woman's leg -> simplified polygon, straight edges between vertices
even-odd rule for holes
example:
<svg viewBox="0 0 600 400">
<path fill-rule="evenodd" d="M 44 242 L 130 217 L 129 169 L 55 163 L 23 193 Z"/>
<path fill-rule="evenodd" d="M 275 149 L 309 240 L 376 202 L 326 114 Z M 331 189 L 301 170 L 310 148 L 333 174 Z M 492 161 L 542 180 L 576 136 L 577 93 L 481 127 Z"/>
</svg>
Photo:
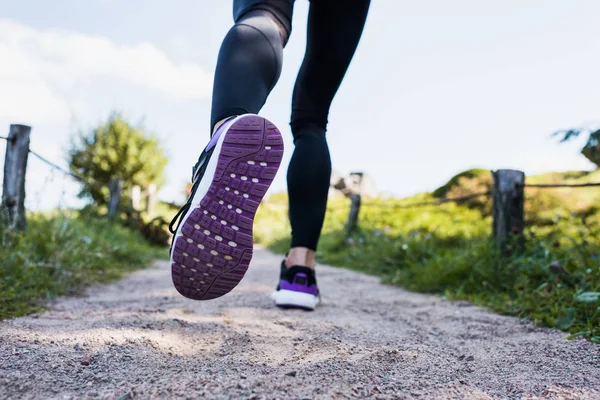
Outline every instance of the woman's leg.
<svg viewBox="0 0 600 400">
<path fill-rule="evenodd" d="M 214 134 L 193 168 L 192 188 L 188 200 L 171 222 L 170 229 L 174 235 L 171 256 L 172 279 L 175 287 L 183 296 L 199 300 L 207 300 L 219 297 L 229 292 L 241 281 L 251 262 L 253 245 L 252 226 L 256 210 L 273 180 L 283 156 L 283 142 L 279 130 L 265 119 L 255 115 L 240 116 L 213 130 L 218 123 L 235 115 L 258 113 L 279 77 L 282 61 L 282 49 L 290 33 L 293 0 L 234 0 L 235 23 L 226 36 L 220 50 L 214 84 L 211 124 Z"/>
<path fill-rule="evenodd" d="M 291 21 L 293 9 L 293 0 L 234 0 L 234 16 L 235 24 L 230 30 L 223 41 L 218 58 L 213 89 L 211 120 L 212 131 L 225 119 L 232 116 L 248 113 L 258 113 L 279 78 L 282 66 L 283 50 L 291 31 Z"/>
<path fill-rule="evenodd" d="M 314 257 L 325 216 L 331 171 L 331 161 L 326 139 L 327 122 L 330 105 L 343 79 L 360 39 L 371 0 L 316 0 L 311 3 L 309 14 L 306 53 L 296 81 L 293 97 L 291 124 L 295 148 L 289 167 L 287 177 L 289 196 L 289 214 L 292 230 L 291 250 L 285 262 L 288 267 L 295 265 L 314 267 L 315 261 Z"/>
</svg>

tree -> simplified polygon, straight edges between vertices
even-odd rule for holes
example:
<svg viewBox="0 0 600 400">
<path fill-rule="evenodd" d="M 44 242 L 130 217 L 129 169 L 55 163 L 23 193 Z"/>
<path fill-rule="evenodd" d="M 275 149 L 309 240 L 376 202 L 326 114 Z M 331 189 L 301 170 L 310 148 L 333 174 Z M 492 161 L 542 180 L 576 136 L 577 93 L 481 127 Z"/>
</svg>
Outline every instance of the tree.
<svg viewBox="0 0 600 400">
<path fill-rule="evenodd" d="M 144 188 L 153 183 L 160 187 L 164 182 L 164 170 L 167 163 L 167 159 L 157 138 L 153 135 L 147 133 L 142 126 L 133 126 L 119 113 L 113 113 L 105 123 L 92 130 L 89 134 L 79 134 L 74 137 L 68 153 L 71 172 L 82 179 L 83 186 L 79 196 L 91 198 L 98 207 L 108 204 L 109 194 L 108 184 L 112 178 L 123 180 L 123 198 L 127 199 L 132 186 L 138 185 Z"/>
<path fill-rule="evenodd" d="M 554 136 L 562 136 L 560 143 L 566 142 L 583 134 L 589 134 L 588 140 L 582 149 L 580 153 L 599 168 L 600 168 L 600 129 L 578 128 L 575 129 L 563 130 L 554 133 Z"/>
</svg>

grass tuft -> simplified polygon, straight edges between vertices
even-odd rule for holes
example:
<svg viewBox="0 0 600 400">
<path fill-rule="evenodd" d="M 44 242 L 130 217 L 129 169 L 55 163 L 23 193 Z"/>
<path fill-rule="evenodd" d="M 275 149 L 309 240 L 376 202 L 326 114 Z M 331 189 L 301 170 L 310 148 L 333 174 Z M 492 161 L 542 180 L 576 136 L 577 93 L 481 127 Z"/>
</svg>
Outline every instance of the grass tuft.
<svg viewBox="0 0 600 400">
<path fill-rule="evenodd" d="M 75 214 L 54 213 L 53 215 L 33 214 L 28 216 L 28 225 L 25 233 L 15 233 L 4 231 L 0 220 L 1 255 L 0 260 L 0 319 L 13 318 L 43 309 L 47 301 L 66 294 L 70 295 L 80 293 L 83 288 L 92 284 L 106 282 L 116 279 L 128 272 L 147 266 L 153 259 L 164 256 L 165 249 L 152 247 L 137 233 L 101 218 L 79 217 Z"/>
</svg>

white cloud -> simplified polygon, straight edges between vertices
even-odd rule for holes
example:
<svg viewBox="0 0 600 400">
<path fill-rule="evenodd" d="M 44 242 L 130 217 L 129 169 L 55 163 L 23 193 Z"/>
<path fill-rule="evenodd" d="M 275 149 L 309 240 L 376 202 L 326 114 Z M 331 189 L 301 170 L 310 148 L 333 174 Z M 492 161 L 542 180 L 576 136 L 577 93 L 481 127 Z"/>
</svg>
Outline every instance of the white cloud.
<svg viewBox="0 0 600 400">
<path fill-rule="evenodd" d="M 0 135 L 6 135 L 10 123 L 20 123 L 32 126 L 31 144 L 33 149 L 65 168 L 64 150 L 70 133 L 104 118 L 111 109 L 116 108 L 130 115 L 139 116 L 149 112 L 153 117 L 150 124 L 153 128 L 161 120 L 163 126 L 172 126 L 171 107 L 189 109 L 189 102 L 207 98 L 212 84 L 212 75 L 199 65 L 190 63 L 177 63 L 161 50 L 150 43 L 123 45 L 101 36 L 95 36 L 57 29 L 40 30 L 16 21 L 0 18 Z M 29 158 L 26 186 L 28 209 L 48 209 L 56 206 L 79 204 L 75 196 L 78 185 L 60 173 L 51 171 L 49 167 L 34 157 Z M 4 143 L 0 140 L 0 172 L 3 165 Z M 175 122 L 181 123 L 181 114 L 176 114 L 179 119 Z M 192 119 L 191 126 L 198 122 Z"/>
<path fill-rule="evenodd" d="M 209 95 L 212 81 L 211 75 L 198 65 L 190 63 L 176 64 L 163 52 L 151 44 L 121 45 L 101 36 L 95 36 L 55 29 L 41 31 L 12 20 L 0 19 L 0 105 L 3 118 L 14 120 L 26 120 L 30 123 L 48 123 L 63 122 L 69 118 L 72 108 L 81 108 L 80 104 L 74 105 L 69 92 L 76 87 L 102 82 L 106 79 L 150 89 L 171 99 L 186 100 L 200 99 Z"/>
</svg>

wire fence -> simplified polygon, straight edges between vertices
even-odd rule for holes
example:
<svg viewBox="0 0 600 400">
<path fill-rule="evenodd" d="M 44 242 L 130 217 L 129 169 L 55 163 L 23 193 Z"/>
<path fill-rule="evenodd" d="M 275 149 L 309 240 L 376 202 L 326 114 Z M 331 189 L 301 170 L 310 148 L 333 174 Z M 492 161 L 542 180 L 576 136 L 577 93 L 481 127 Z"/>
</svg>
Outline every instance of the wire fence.
<svg viewBox="0 0 600 400">
<path fill-rule="evenodd" d="M 50 167 L 52 171 L 57 171 L 61 173 L 65 176 L 69 177 L 80 183 L 84 184 L 91 188 L 95 188 L 95 189 L 103 187 L 109 187 L 110 183 L 102 182 L 94 180 L 86 179 L 75 174 L 58 165 L 58 164 L 51 161 L 37 152 L 30 149 L 29 153 Z"/>
<path fill-rule="evenodd" d="M 480 197 L 492 195 L 490 191 L 475 193 L 458 197 L 448 198 L 443 198 L 435 200 L 428 201 L 418 202 L 407 204 L 394 204 L 372 203 L 366 203 L 362 204 L 363 206 L 380 208 L 391 209 L 404 209 L 439 205 L 447 203 L 460 203 Z"/>
<path fill-rule="evenodd" d="M 85 182 L 89 184 L 91 183 L 89 182 L 88 182 L 82 178 L 76 175 L 71 172 L 66 170 L 58 165 L 50 161 L 46 158 L 42 156 L 38 153 L 30 149 L 29 153 L 36 157 L 40 160 L 48 165 L 54 170 L 56 170 L 81 182 Z"/>
<path fill-rule="evenodd" d="M 0 207 L 6 217 L 3 223 L 9 231 L 13 230 L 20 231 L 26 230 L 25 189 L 25 178 L 27 171 L 28 155 L 32 156 L 49 167 L 49 173 L 54 181 L 55 172 L 62 174 L 65 179 L 72 179 L 83 186 L 88 195 L 97 196 L 101 189 L 104 196 L 108 191 L 108 196 L 106 205 L 108 217 L 140 232 L 142 236 L 151 242 L 158 245 L 169 245 L 170 237 L 167 229 L 168 223 L 160 216 L 154 216 L 155 208 L 157 201 L 157 186 L 153 183 L 144 184 L 144 188 L 131 182 L 126 183 L 123 179 L 113 176 L 106 182 L 79 175 L 78 171 L 62 166 L 30 148 L 30 139 L 31 127 L 24 125 L 11 125 L 8 137 L 0 136 L 0 138 L 7 141 L 3 180 L 2 185 L 2 201 Z M 122 193 L 125 187 L 128 191 L 126 195 Z M 93 197 L 98 202 L 99 198 Z M 44 187 L 48 181 L 47 177 Z"/>
<path fill-rule="evenodd" d="M 533 188 L 537 189 L 578 188 L 600 187 L 600 182 L 576 183 L 561 182 L 557 183 L 538 183 L 526 184 L 525 175 L 522 171 L 508 170 L 492 171 L 494 178 L 494 183 L 489 190 L 467 194 L 455 197 L 444 197 L 437 199 L 410 203 L 406 204 L 380 201 L 362 202 L 361 194 L 361 182 L 363 178 L 363 173 L 357 173 L 336 183 L 334 187 L 339 190 L 350 199 L 350 210 L 346 227 L 347 236 L 358 226 L 359 212 L 362 207 L 387 211 L 403 209 L 414 209 L 422 207 L 440 206 L 449 203 L 459 204 L 482 197 L 491 197 L 491 210 L 493 218 L 493 235 L 498 243 L 502 243 L 512 234 L 522 234 L 525 224 L 524 212 L 525 194 L 525 189 Z"/>
<path fill-rule="evenodd" d="M 94 182 L 90 180 L 87 180 L 67 170 L 56 163 L 50 161 L 47 157 L 43 156 L 39 153 L 29 148 L 28 153 L 34 156 L 44 163 L 51 167 L 52 170 L 58 171 L 80 182 L 85 183 L 92 186 L 102 184 L 99 182 Z M 8 141 L 12 141 L 13 139 L 4 136 L 0 136 L 0 140 L 1 139 Z M 101 185 L 106 186 L 106 183 Z"/>
<path fill-rule="evenodd" d="M 539 184 L 528 184 L 524 185 L 526 189 L 527 187 L 534 188 L 572 188 L 595 187 L 600 187 L 600 182 L 596 183 L 589 183 L 573 184 L 561 183 Z"/>
<path fill-rule="evenodd" d="M 494 204 L 494 213 L 506 214 L 514 214 L 516 210 L 512 210 L 511 201 L 516 204 L 520 203 L 520 210 L 516 209 L 517 215 L 516 220 L 522 220 L 522 204 L 524 200 L 523 190 L 528 188 L 547 189 L 600 187 L 600 182 L 576 183 L 537 183 L 531 184 L 525 183 L 525 174 L 519 171 L 501 170 L 510 173 L 517 173 L 523 175 L 520 179 L 508 185 L 509 200 L 501 200 L 497 195 L 498 188 L 496 184 L 490 190 L 472 193 L 456 197 L 443 197 L 438 199 L 404 204 L 373 202 L 362 203 L 359 189 L 362 174 L 356 174 L 360 176 L 358 186 L 344 186 L 343 188 L 335 187 L 351 199 L 351 209 L 347 229 L 349 233 L 356 225 L 360 207 L 369 207 L 390 210 L 407 209 L 432 206 L 438 206 L 450 203 L 460 204 L 481 197 L 492 197 L 494 202 L 504 202 L 505 204 L 499 207 Z M 28 143 L 26 151 L 47 165 L 53 170 L 59 171 L 63 174 L 91 187 L 109 187 L 111 194 L 111 203 L 114 203 L 113 196 L 117 196 L 117 204 L 120 194 L 122 183 L 117 181 L 114 186 L 112 180 L 109 184 L 83 178 L 53 162 L 39 153 L 29 148 Z M 8 137 L 0 136 L 0 138 L 9 142 L 17 140 L 17 136 L 12 134 Z M 496 181 L 498 171 L 495 172 Z M 515 219 L 514 215 L 509 218 Z M 27 132 L 27 143 L 29 139 Z"/>
<path fill-rule="evenodd" d="M 379 202 L 370 202 L 362 203 L 361 206 L 385 209 L 406 209 L 430 206 L 435 206 L 450 203 L 461 203 L 481 197 L 490 196 L 494 193 L 491 191 L 484 191 L 451 198 L 442 198 L 434 200 L 404 204 L 386 204 Z M 600 187 L 600 182 L 594 182 L 592 183 L 582 183 L 578 184 L 558 183 L 536 184 L 529 184 L 519 185 L 525 188 L 537 188 L 542 189 L 565 188 L 575 188 L 596 187 Z"/>
<path fill-rule="evenodd" d="M 114 210 L 109 208 L 109 214 L 115 214 L 121 195 L 120 191 L 121 191 L 122 182 L 118 180 L 112 180 L 109 182 L 101 182 L 96 180 L 86 179 L 69 171 L 36 152 L 30 149 L 29 153 L 50 167 L 52 171 L 57 171 L 87 186 L 87 187 L 96 189 L 101 188 L 108 188 L 110 192 L 109 204 L 115 203 L 114 206 Z M 116 195 L 119 199 L 113 199 Z M 119 193 L 115 193 L 117 190 Z"/>
<path fill-rule="evenodd" d="M 91 187 L 98 187 L 102 186 L 105 187 L 109 185 L 107 183 L 94 180 L 86 179 L 73 173 L 73 172 L 67 170 L 56 163 L 51 161 L 46 157 L 35 151 L 29 148 L 28 153 L 34 156 L 41 161 L 49 166 L 53 170 L 59 171 L 66 176 L 70 177 L 81 183 L 86 184 Z M 7 141 L 11 141 L 9 137 L 0 136 L 0 139 L 3 139 Z"/>
<path fill-rule="evenodd" d="M 113 218 L 123 211 L 129 223 L 131 218 L 141 220 L 141 213 L 144 212 L 148 215 L 152 215 L 156 203 L 157 189 L 155 184 L 151 183 L 145 185 L 143 190 L 139 185 L 125 185 L 125 181 L 117 177 L 112 177 L 108 182 L 84 177 L 66 167 L 62 166 L 30 148 L 30 137 L 31 127 L 24 125 L 11 125 L 9 135 L 0 138 L 7 141 L 3 180 L 2 185 L 2 208 L 7 218 L 9 229 L 25 229 L 25 177 L 27 169 L 27 162 L 29 154 L 46 165 L 52 173 L 56 171 L 92 190 L 91 194 L 98 193 L 98 189 L 108 190 L 108 215 Z M 124 187 L 129 191 L 125 197 L 129 203 L 123 206 L 121 200 Z M 142 204 L 146 205 L 143 209 Z"/>
<path fill-rule="evenodd" d="M 52 168 L 52 170 L 56 170 L 62 173 L 67 176 L 69 176 L 75 179 L 80 182 L 84 182 L 86 181 L 82 178 L 65 169 L 57 164 L 48 160 L 48 159 L 37 152 L 29 148 L 27 153 L 31 154 Z M 2 139 L 9 142 L 13 140 L 13 139 L 4 136 L 0 136 L 0 139 Z"/>
</svg>

